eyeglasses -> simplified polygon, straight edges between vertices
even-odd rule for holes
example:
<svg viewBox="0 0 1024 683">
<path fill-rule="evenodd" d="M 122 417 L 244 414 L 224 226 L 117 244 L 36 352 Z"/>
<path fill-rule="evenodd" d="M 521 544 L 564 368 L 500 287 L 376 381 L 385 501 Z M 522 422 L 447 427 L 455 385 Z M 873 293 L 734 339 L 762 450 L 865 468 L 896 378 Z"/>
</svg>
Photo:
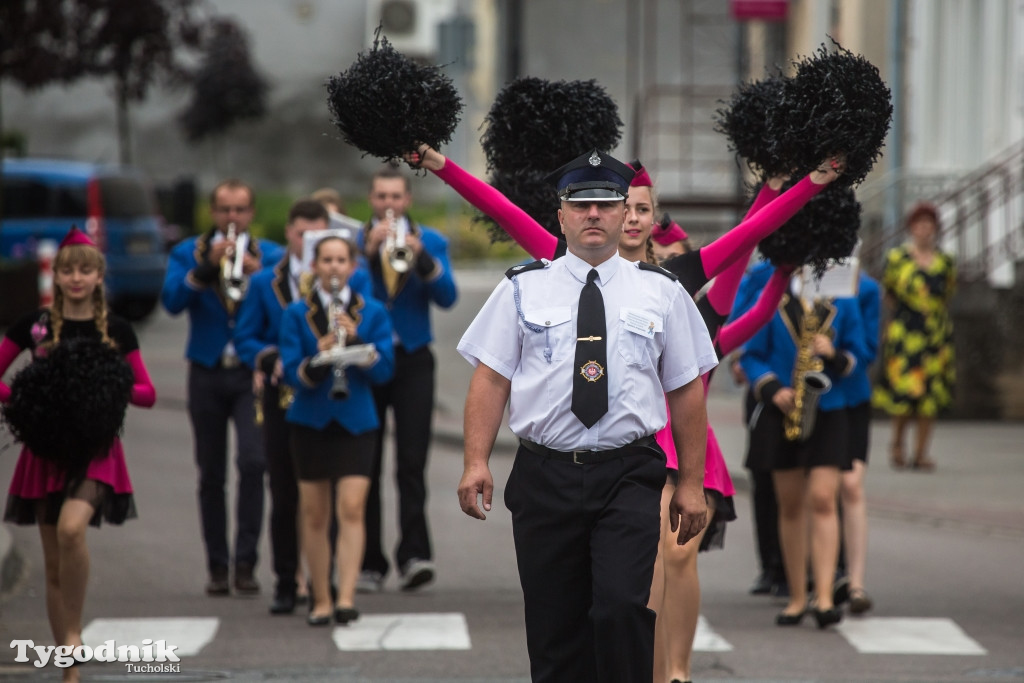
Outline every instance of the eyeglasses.
<svg viewBox="0 0 1024 683">
<path fill-rule="evenodd" d="M 252 210 L 252 207 L 248 206 L 218 206 L 213 210 L 218 213 L 225 214 L 236 213 L 240 214 L 248 212 Z"/>
</svg>

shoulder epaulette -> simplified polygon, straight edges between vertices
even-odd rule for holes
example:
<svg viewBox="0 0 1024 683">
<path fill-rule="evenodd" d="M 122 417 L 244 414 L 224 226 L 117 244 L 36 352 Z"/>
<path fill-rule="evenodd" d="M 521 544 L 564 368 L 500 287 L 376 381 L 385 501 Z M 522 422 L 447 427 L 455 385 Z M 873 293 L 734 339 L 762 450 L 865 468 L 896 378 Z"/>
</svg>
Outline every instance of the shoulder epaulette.
<svg viewBox="0 0 1024 683">
<path fill-rule="evenodd" d="M 505 272 L 505 276 L 510 279 L 519 274 L 530 271 L 543 269 L 549 266 L 551 262 L 546 259 L 542 259 L 526 264 L 522 264 L 514 266 Z"/>
<path fill-rule="evenodd" d="M 658 273 L 674 281 L 679 281 L 679 279 L 676 275 L 665 269 L 659 266 L 648 263 L 643 261 L 639 261 L 638 264 L 639 269 Z"/>
</svg>

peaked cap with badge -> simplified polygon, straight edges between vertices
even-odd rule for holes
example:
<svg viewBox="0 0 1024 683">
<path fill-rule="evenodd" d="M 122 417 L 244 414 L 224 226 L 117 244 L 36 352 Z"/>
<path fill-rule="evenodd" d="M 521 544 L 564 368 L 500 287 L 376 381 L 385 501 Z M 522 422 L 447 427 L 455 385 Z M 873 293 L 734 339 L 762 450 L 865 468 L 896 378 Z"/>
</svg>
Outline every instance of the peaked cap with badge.
<svg viewBox="0 0 1024 683">
<path fill-rule="evenodd" d="M 547 180 L 555 185 L 560 200 L 573 202 L 614 201 L 624 201 L 628 193 L 628 188 L 635 174 L 632 168 L 603 152 L 594 149 L 571 161 L 547 176 Z"/>
</svg>

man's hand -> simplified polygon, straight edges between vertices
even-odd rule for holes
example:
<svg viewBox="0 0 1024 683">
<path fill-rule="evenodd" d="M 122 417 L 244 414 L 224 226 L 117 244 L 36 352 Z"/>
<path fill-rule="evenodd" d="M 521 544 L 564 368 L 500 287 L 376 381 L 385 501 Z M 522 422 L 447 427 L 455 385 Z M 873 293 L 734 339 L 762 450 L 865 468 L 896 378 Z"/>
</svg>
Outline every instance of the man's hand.
<svg viewBox="0 0 1024 683">
<path fill-rule="evenodd" d="M 480 520 L 486 520 L 485 512 L 491 511 L 493 489 L 493 480 L 489 468 L 486 464 L 466 467 L 458 488 L 458 495 L 460 506 L 465 514 Z M 478 504 L 478 500 L 482 496 L 482 509 Z"/>
<path fill-rule="evenodd" d="M 246 275 L 250 275 L 255 272 L 259 271 L 262 267 L 261 261 L 248 252 L 247 251 L 243 256 L 243 273 Z"/>
<path fill-rule="evenodd" d="M 252 390 L 254 395 L 259 396 L 261 395 L 264 387 L 265 379 L 265 374 L 261 371 L 257 370 L 252 373 Z"/>
<path fill-rule="evenodd" d="M 685 485 L 681 482 L 676 488 L 669 505 L 670 528 L 673 533 L 677 532 L 677 545 L 683 545 L 696 536 L 703 530 L 707 523 L 707 505 L 702 486 Z"/>
<path fill-rule="evenodd" d="M 793 388 L 787 387 L 783 387 L 776 392 L 772 397 L 772 401 L 779 410 L 785 414 L 791 412 L 795 409 L 795 392 Z"/>
<path fill-rule="evenodd" d="M 283 362 L 279 356 L 275 362 L 273 373 L 270 379 L 272 385 L 276 386 L 280 383 L 283 378 Z"/>
<path fill-rule="evenodd" d="M 386 220 L 380 220 L 374 227 L 369 230 L 366 236 L 364 247 L 365 254 L 369 257 L 375 256 L 379 251 L 381 246 L 386 238 L 388 233 L 389 225 Z"/>
</svg>

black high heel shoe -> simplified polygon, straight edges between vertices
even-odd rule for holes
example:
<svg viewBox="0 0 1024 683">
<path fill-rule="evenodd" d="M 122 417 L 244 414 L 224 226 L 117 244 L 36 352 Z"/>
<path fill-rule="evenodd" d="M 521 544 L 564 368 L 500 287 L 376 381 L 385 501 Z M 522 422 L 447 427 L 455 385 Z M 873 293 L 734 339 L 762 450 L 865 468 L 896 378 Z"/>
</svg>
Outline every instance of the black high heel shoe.
<svg viewBox="0 0 1024 683">
<path fill-rule="evenodd" d="M 347 608 L 337 607 L 334 610 L 334 619 L 337 624 L 347 624 L 350 622 L 356 621 L 359 617 L 359 613 L 358 609 L 351 607 Z"/>
<path fill-rule="evenodd" d="M 843 613 L 838 607 L 833 607 L 825 610 L 821 610 L 816 608 L 812 610 L 814 618 L 819 629 L 824 629 L 832 625 L 838 624 L 842 619 Z"/>
<path fill-rule="evenodd" d="M 795 626 L 800 624 L 807 612 L 805 609 L 800 612 L 795 614 L 790 614 L 783 612 L 778 613 L 776 616 L 775 622 L 777 626 Z"/>
</svg>

